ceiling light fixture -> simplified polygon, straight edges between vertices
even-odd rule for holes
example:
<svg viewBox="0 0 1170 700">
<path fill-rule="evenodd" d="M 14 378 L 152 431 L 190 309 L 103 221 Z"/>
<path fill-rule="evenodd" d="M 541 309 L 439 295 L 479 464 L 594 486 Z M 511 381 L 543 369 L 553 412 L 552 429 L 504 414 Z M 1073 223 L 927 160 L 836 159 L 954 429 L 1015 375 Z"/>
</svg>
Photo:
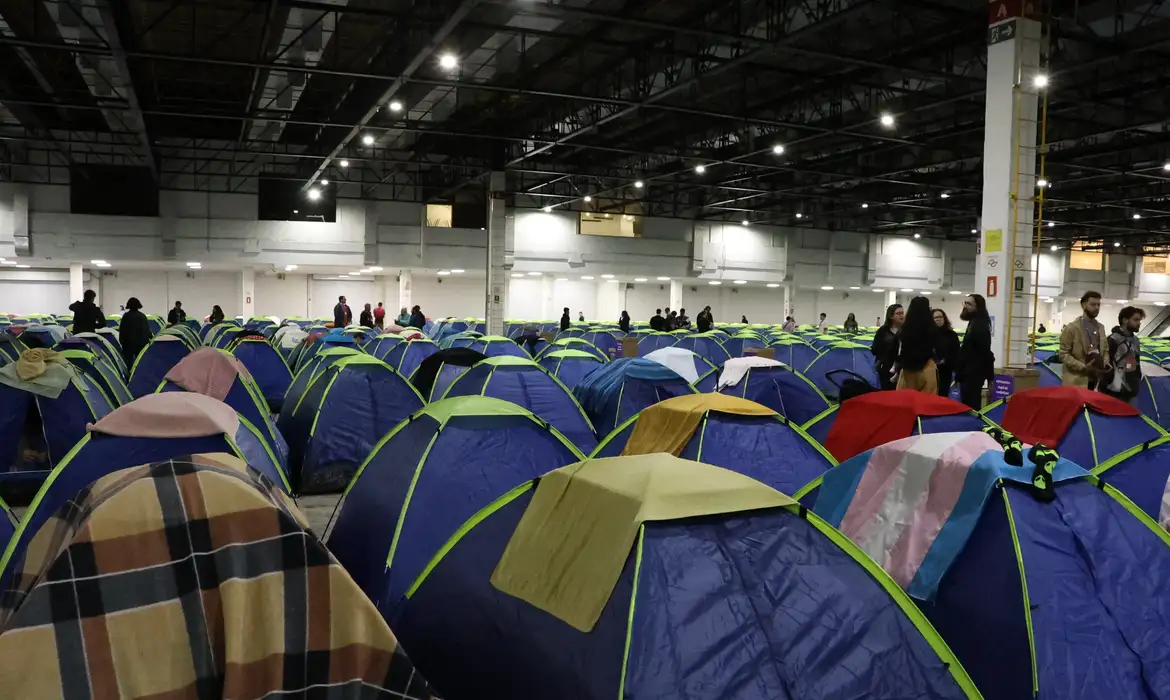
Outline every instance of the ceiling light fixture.
<svg viewBox="0 0 1170 700">
<path fill-rule="evenodd" d="M 733 284 L 738 285 L 743 285 L 747 284 L 747 280 L 735 280 L 734 279 Z"/>
<path fill-rule="evenodd" d="M 711 286 L 718 286 L 722 285 L 722 282 L 718 280 L 712 280 L 707 283 Z"/>
<path fill-rule="evenodd" d="M 192 261 L 186 263 L 187 268 L 188 267 L 200 267 L 202 263 L 198 262 Z"/>
<path fill-rule="evenodd" d="M 869 208 L 869 204 L 867 203 L 862 203 L 861 206 L 862 209 L 867 209 Z"/>
<path fill-rule="evenodd" d="M 970 233 L 973 234 L 977 234 L 979 230 L 975 229 L 971 229 Z"/>
<path fill-rule="evenodd" d="M 670 277 L 664 276 L 659 276 L 658 278 L 657 276 L 657 281 L 670 281 L 671 279 Z"/>
<path fill-rule="evenodd" d="M 442 55 L 439 60 L 439 67 L 445 70 L 455 70 L 458 66 L 458 60 L 455 55 L 448 53 Z"/>
<path fill-rule="evenodd" d="M 920 233 L 916 233 L 912 236 L 916 239 L 921 239 L 921 237 L 922 237 Z"/>
<path fill-rule="evenodd" d="M 344 168 L 348 168 L 349 166 L 349 161 L 345 159 L 343 159 L 339 161 L 339 167 Z"/>
<path fill-rule="evenodd" d="M 777 283 L 769 283 L 765 286 L 768 288 L 779 288 L 781 284 Z"/>
<path fill-rule="evenodd" d="M 948 292 L 951 295 L 960 295 L 963 293 L 959 290 L 952 290 Z"/>
<path fill-rule="evenodd" d="M 940 195 L 942 199 L 948 199 L 950 196 L 950 194 L 946 192 L 944 192 Z"/>
<path fill-rule="evenodd" d="M 510 276 L 513 278 L 523 278 L 525 275 L 522 273 L 514 273 Z"/>
<path fill-rule="evenodd" d="M 23 264 L 17 264 L 16 267 L 20 269 L 29 269 L 31 265 Z"/>
<path fill-rule="evenodd" d="M 644 278 L 640 277 L 638 278 L 634 278 L 635 283 L 636 282 L 648 282 L 647 278 Z"/>
<path fill-rule="evenodd" d="M 1117 248 L 1121 247 L 1122 243 L 1119 241 L 1115 241 L 1113 245 L 1114 245 L 1115 248 Z"/>
<path fill-rule="evenodd" d="M 319 183 L 323 186 L 328 186 L 329 184 L 329 180 L 327 179 L 322 179 Z"/>
<path fill-rule="evenodd" d="M 581 279 L 586 281 L 590 281 L 594 280 L 594 276 L 582 276 Z"/>
<path fill-rule="evenodd" d="M 1138 220 L 1142 218 L 1142 215 L 1139 213 L 1135 213 L 1131 216 L 1134 220 Z"/>
<path fill-rule="evenodd" d="M 705 174 L 706 170 L 706 169 L 705 165 L 699 164 L 701 165 L 696 166 L 694 170 L 696 173 L 700 175 Z"/>
<path fill-rule="evenodd" d="M 803 214 L 799 212 L 798 211 L 795 215 L 796 220 L 797 219 L 801 219 L 803 216 Z"/>
<path fill-rule="evenodd" d="M 1050 222 L 1047 222 L 1047 227 L 1052 228 L 1050 227 L 1055 227 L 1056 223 L 1052 221 L 1048 221 Z"/>
<path fill-rule="evenodd" d="M 885 291 L 884 289 L 880 288 L 873 288 L 872 291 L 876 293 L 884 293 Z"/>
<path fill-rule="evenodd" d="M 462 274 L 466 271 L 463 269 L 452 269 L 450 270 L 452 274 Z"/>
<path fill-rule="evenodd" d="M 551 213 L 552 209 L 552 207 L 550 206 L 546 206 L 541 209 L 545 213 Z"/>
<path fill-rule="evenodd" d="M 295 209 L 294 209 L 292 213 L 295 215 L 297 215 L 299 214 L 299 210 Z"/>
<path fill-rule="evenodd" d="M 367 134 L 362 137 L 362 141 L 364 145 L 369 146 L 374 145 L 375 141 L 375 137 L 371 134 Z"/>
<path fill-rule="evenodd" d="M 379 272 L 383 270 L 383 268 L 379 266 L 372 266 L 368 268 L 371 272 Z"/>
<path fill-rule="evenodd" d="M 1118 305 L 1119 304 L 1125 304 L 1129 303 L 1129 300 L 1125 299 L 1121 299 L 1117 300 Z"/>
<path fill-rule="evenodd" d="M 321 192 L 317 189 L 313 188 L 308 190 L 307 194 L 308 198 L 312 201 L 318 201 L 321 197 Z"/>
<path fill-rule="evenodd" d="M 113 266 L 109 263 L 107 262 L 104 262 L 97 264 L 96 267 L 101 268 L 109 268 Z"/>
<path fill-rule="evenodd" d="M 851 285 L 850 290 L 859 290 L 862 288 L 858 286 L 852 286 Z"/>
<path fill-rule="evenodd" d="M 451 274 L 450 271 L 446 270 L 439 270 L 437 273 L 438 276 L 447 276 Z"/>
<path fill-rule="evenodd" d="M 296 270 L 298 266 L 294 264 L 290 264 L 285 266 L 285 271 L 291 271 Z"/>
<path fill-rule="evenodd" d="M 1051 246 L 1050 250 L 1054 252 L 1059 250 L 1059 246 L 1054 244 L 1054 245 Z"/>
<path fill-rule="evenodd" d="M 564 282 L 569 281 L 568 278 L 562 277 L 556 279 L 556 282 Z"/>
<path fill-rule="evenodd" d="M 642 189 L 644 187 L 644 183 L 642 180 L 638 180 L 634 182 L 634 187 L 638 189 Z"/>
<path fill-rule="evenodd" d="M 893 127 L 895 123 L 895 119 L 893 115 L 888 113 L 883 113 L 880 117 L 880 121 L 881 125 L 888 128 Z"/>
<path fill-rule="evenodd" d="M 821 290 L 827 291 L 831 291 L 835 288 L 834 287 L 829 285 L 825 285 L 820 287 Z"/>
<path fill-rule="evenodd" d="M 1170 162 L 1166 162 L 1163 166 L 1163 170 L 1166 171 L 1170 172 Z"/>
<path fill-rule="evenodd" d="M 933 293 L 931 291 L 927 291 L 923 290 L 925 291 L 920 291 L 920 295 L 925 296 L 929 296 Z"/>
<path fill-rule="evenodd" d="M 1167 305 L 1166 302 L 1155 302 L 1155 306 L 1162 307 L 1166 306 Z"/>
<path fill-rule="evenodd" d="M 388 106 L 390 111 L 397 113 L 403 111 L 403 104 L 399 101 L 395 100 L 390 102 Z"/>
<path fill-rule="evenodd" d="M 1037 74 L 1033 79 L 1033 85 L 1037 88 L 1045 88 L 1048 86 L 1049 82 L 1048 76 L 1045 74 Z"/>
<path fill-rule="evenodd" d="M 784 145 L 777 144 L 772 147 L 772 153 L 775 155 L 782 155 L 784 152 Z"/>
<path fill-rule="evenodd" d="M 592 201 L 592 197 L 590 195 L 586 195 L 583 197 L 583 201 L 587 203 Z"/>
<path fill-rule="evenodd" d="M 750 226 L 750 221 L 746 219 L 741 222 L 741 225 L 745 227 Z"/>
<path fill-rule="evenodd" d="M 616 276 L 612 274 L 603 274 L 600 276 L 604 279 L 612 279 Z"/>
<path fill-rule="evenodd" d="M 526 273 L 530 276 L 540 276 L 544 273 L 533 271 Z"/>
<path fill-rule="evenodd" d="M 106 260 L 91 260 L 91 264 L 96 265 L 101 265 L 106 264 Z M 0 258 L 1 261 L 4 258 Z"/>
<path fill-rule="evenodd" d="M 1047 187 L 1050 183 L 1046 178 L 1041 178 L 1037 180 L 1036 185 L 1039 188 L 1043 188 Z"/>
<path fill-rule="evenodd" d="M 900 291 L 904 293 L 912 293 L 915 291 L 911 288 L 902 288 Z"/>
</svg>

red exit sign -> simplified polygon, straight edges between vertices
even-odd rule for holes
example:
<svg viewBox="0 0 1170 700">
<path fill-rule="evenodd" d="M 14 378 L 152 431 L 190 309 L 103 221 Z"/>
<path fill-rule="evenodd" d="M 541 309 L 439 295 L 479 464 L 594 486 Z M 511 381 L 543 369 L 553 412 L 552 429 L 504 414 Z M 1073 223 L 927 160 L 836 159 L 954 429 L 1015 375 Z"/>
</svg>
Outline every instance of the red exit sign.
<svg viewBox="0 0 1170 700">
<path fill-rule="evenodd" d="M 1034 12 L 1034 4 L 1033 0 L 989 0 L 989 23 L 991 25 L 1011 19 L 1026 16 Z"/>
</svg>

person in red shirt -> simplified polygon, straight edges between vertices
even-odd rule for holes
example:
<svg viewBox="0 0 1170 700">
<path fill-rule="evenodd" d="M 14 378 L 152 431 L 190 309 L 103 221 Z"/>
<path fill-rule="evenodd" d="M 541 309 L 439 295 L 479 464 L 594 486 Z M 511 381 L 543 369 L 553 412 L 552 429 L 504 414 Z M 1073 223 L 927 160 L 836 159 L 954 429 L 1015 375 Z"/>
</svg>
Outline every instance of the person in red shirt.
<svg viewBox="0 0 1170 700">
<path fill-rule="evenodd" d="M 384 328 L 385 309 L 382 302 L 379 302 L 373 312 L 375 327 L 382 329 Z"/>
</svg>

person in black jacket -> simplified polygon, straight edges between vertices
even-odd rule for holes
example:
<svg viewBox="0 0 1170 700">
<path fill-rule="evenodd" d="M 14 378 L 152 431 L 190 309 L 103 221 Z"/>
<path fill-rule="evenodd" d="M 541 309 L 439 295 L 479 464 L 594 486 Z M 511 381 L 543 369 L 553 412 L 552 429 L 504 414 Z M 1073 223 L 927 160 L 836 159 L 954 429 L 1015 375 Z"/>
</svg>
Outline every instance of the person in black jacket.
<svg viewBox="0 0 1170 700">
<path fill-rule="evenodd" d="M 871 351 L 876 361 L 881 389 L 893 389 L 892 367 L 895 359 L 896 343 L 897 334 L 904 321 L 904 310 L 901 304 L 893 304 L 887 307 L 884 323 L 877 332 L 871 347 Z"/>
<path fill-rule="evenodd" d="M 662 332 L 664 329 L 665 319 L 662 315 L 662 309 L 656 309 L 655 314 L 649 321 L 651 329 L 655 331 Z"/>
<path fill-rule="evenodd" d="M 570 311 L 569 307 L 565 307 L 563 310 L 563 314 L 560 320 L 560 328 L 561 332 L 569 330 L 571 326 Z"/>
<path fill-rule="evenodd" d="M 179 324 L 184 323 L 186 319 L 186 314 L 182 307 L 181 301 L 176 301 L 174 306 L 170 311 L 168 315 L 168 326 L 173 326 Z"/>
<path fill-rule="evenodd" d="M 369 328 L 374 328 L 374 320 L 371 305 L 372 304 L 366 303 L 363 310 L 360 315 L 359 325 Z"/>
<path fill-rule="evenodd" d="M 982 409 L 982 391 L 985 384 L 993 378 L 994 372 L 995 356 L 991 348 L 992 332 L 991 322 L 984 297 L 978 294 L 972 294 L 966 298 L 960 318 L 969 323 L 960 348 L 958 364 L 956 371 L 962 403 L 975 410 Z"/>
<path fill-rule="evenodd" d="M 696 319 L 697 332 L 704 333 L 711 331 L 713 324 L 713 317 L 710 306 L 706 306 L 698 315 Z"/>
<path fill-rule="evenodd" d="M 213 309 L 208 319 L 209 324 L 213 326 L 224 322 L 225 317 L 224 313 L 219 305 L 213 305 Z"/>
<path fill-rule="evenodd" d="M 934 309 L 932 313 L 937 334 L 936 339 L 936 354 L 935 359 L 938 370 L 938 395 L 943 396 L 948 396 L 958 359 L 960 344 L 959 338 L 953 329 L 948 317 L 943 309 Z"/>
<path fill-rule="evenodd" d="M 139 354 L 150 342 L 152 335 L 146 316 L 141 312 L 142 304 L 137 298 L 131 297 L 125 304 L 126 311 L 121 318 L 119 325 L 119 341 L 127 367 L 132 367 Z"/>
<path fill-rule="evenodd" d="M 348 326 L 352 320 L 352 313 L 348 304 L 345 296 L 339 296 L 337 304 L 334 309 L 334 328 L 344 328 Z"/>
<path fill-rule="evenodd" d="M 933 320 L 929 300 L 925 297 L 919 296 L 912 299 L 903 324 L 896 337 L 896 350 L 895 368 L 897 376 L 896 389 L 907 389 L 935 396 L 938 392 L 938 382 L 937 365 L 935 361 L 937 330 Z"/>
<path fill-rule="evenodd" d="M 100 328 L 106 328 L 106 320 L 102 311 L 95 303 L 96 293 L 92 290 L 86 290 L 83 295 L 83 300 L 72 303 L 69 308 L 74 314 L 72 329 L 73 334 L 96 332 Z"/>
<path fill-rule="evenodd" d="M 410 325 L 420 330 L 425 330 L 426 324 L 426 318 L 419 305 L 416 305 L 412 308 Z"/>
<path fill-rule="evenodd" d="M 627 311 L 623 310 L 619 321 L 619 327 L 622 332 L 628 334 L 630 331 L 631 319 Z"/>
</svg>

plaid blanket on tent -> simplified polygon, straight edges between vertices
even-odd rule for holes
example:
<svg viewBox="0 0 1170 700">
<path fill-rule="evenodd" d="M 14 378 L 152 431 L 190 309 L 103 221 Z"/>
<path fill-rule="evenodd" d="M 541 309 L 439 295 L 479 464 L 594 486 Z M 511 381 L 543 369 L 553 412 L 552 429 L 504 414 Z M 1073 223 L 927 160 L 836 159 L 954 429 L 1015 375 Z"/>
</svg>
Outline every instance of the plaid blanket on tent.
<svg viewBox="0 0 1170 700">
<path fill-rule="evenodd" d="M 7 698 L 196 698 L 200 699 L 284 697 L 428 699 L 434 697 L 377 611 L 323 545 L 307 531 L 307 522 L 283 492 L 241 462 L 225 455 L 198 455 L 116 472 L 92 484 L 62 509 L 32 539 L 13 591 L 5 591 L 0 607 L 0 695 Z"/>
</svg>

